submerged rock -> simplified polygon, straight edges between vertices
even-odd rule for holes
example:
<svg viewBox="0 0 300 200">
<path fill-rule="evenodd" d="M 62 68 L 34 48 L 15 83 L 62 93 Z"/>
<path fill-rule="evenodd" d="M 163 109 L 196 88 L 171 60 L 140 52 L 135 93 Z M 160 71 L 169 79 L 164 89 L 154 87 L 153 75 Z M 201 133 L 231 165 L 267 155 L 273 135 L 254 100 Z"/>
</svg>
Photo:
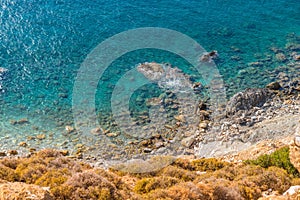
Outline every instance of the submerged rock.
<svg viewBox="0 0 300 200">
<path fill-rule="evenodd" d="M 281 62 L 283 62 L 287 60 L 286 56 L 282 53 L 278 53 L 275 55 L 277 60 Z"/>
<path fill-rule="evenodd" d="M 154 80 L 158 80 L 163 77 L 164 71 L 163 66 L 160 64 L 153 62 L 147 62 L 140 64 L 137 66 L 137 70 L 140 72 L 147 78 L 154 81 Z"/>
<path fill-rule="evenodd" d="M 8 71 L 8 69 L 1 67 L 0 68 L 0 74 L 4 73 Z"/>
<path fill-rule="evenodd" d="M 166 63 L 167 64 L 163 64 L 152 62 L 144 62 L 146 63 L 142 63 L 137 66 L 137 70 L 141 73 L 148 79 L 157 83 L 159 87 L 166 90 L 170 90 L 173 92 L 192 92 L 193 87 L 193 83 L 190 81 L 190 77 L 182 72 L 179 68 L 171 66 L 170 64 Z"/>
<path fill-rule="evenodd" d="M 213 60 L 214 59 L 218 57 L 218 52 L 215 50 L 212 51 L 208 53 L 208 52 L 203 53 L 200 58 L 200 61 L 203 62 L 212 62 Z"/>
<path fill-rule="evenodd" d="M 226 109 L 226 114 L 229 115 L 233 115 L 239 111 L 242 110 L 248 110 L 254 107 L 260 107 L 272 96 L 271 92 L 267 89 L 263 88 L 264 89 L 258 89 L 260 88 L 254 89 L 250 88 L 236 94 L 231 98 L 227 104 Z"/>
</svg>

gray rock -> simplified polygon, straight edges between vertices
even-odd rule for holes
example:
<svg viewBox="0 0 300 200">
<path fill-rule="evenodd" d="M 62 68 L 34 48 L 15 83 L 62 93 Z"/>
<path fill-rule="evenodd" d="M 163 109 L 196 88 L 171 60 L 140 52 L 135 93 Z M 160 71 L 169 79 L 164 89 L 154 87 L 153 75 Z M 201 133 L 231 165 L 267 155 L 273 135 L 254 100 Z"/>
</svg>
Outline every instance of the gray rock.
<svg viewBox="0 0 300 200">
<path fill-rule="evenodd" d="M 236 114 L 238 111 L 249 110 L 254 107 L 259 107 L 263 106 L 266 101 L 272 97 L 272 93 L 267 89 L 266 88 L 258 89 L 260 88 L 255 89 L 251 88 L 236 94 L 231 98 L 227 104 L 226 108 L 226 112 L 227 116 Z"/>
<path fill-rule="evenodd" d="M 191 135 L 193 136 L 190 136 L 186 138 L 185 138 L 181 141 L 181 145 L 182 145 L 187 148 L 188 148 L 192 145 L 195 140 L 195 135 Z"/>
<path fill-rule="evenodd" d="M 265 87 L 272 90 L 278 90 L 282 87 L 281 86 L 278 82 L 272 82 L 270 83 Z"/>
</svg>

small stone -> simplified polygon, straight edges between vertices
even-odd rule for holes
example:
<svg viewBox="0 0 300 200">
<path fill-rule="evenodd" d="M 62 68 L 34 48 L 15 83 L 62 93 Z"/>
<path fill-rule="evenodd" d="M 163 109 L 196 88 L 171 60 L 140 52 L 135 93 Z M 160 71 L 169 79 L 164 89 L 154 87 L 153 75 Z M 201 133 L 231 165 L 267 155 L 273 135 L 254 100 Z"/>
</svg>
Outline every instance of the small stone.
<svg viewBox="0 0 300 200">
<path fill-rule="evenodd" d="M 57 95 L 61 98 L 68 98 L 68 94 L 66 93 L 60 93 Z"/>
<path fill-rule="evenodd" d="M 6 153 L 4 152 L 0 152 L 0 157 L 2 157 L 6 156 Z"/>
<path fill-rule="evenodd" d="M 17 150 L 10 150 L 7 152 L 11 155 L 17 155 L 18 154 Z"/>
<path fill-rule="evenodd" d="M 258 67 L 263 66 L 263 63 L 261 62 L 252 62 L 248 63 L 248 65 L 254 67 Z"/>
<path fill-rule="evenodd" d="M 230 47 L 232 51 L 237 52 L 241 52 L 241 49 L 237 48 L 239 47 L 232 46 Z"/>
<path fill-rule="evenodd" d="M 206 117 L 209 117 L 210 113 L 209 112 L 204 110 L 200 110 L 200 114 Z"/>
<path fill-rule="evenodd" d="M 280 48 L 274 47 L 272 47 L 269 49 L 275 53 L 279 53 L 283 50 L 278 49 Z"/>
<path fill-rule="evenodd" d="M 91 130 L 92 135 L 93 134 L 97 135 L 101 133 L 101 128 L 98 127 Z"/>
<path fill-rule="evenodd" d="M 35 138 L 35 136 L 27 136 L 27 140 L 34 140 Z"/>
<path fill-rule="evenodd" d="M 282 87 L 281 86 L 278 82 L 272 82 L 270 83 L 265 87 L 272 90 L 278 90 Z"/>
<path fill-rule="evenodd" d="M 184 115 L 178 115 L 176 116 L 173 117 L 178 121 L 183 122 L 185 122 L 185 118 Z"/>
<path fill-rule="evenodd" d="M 199 124 L 199 128 L 206 129 L 208 126 L 209 125 L 205 122 L 203 122 Z"/>
<path fill-rule="evenodd" d="M 119 147 L 115 144 L 109 144 L 108 147 L 113 149 L 117 149 Z"/>
<path fill-rule="evenodd" d="M 83 154 L 80 152 L 78 153 L 76 153 L 76 158 L 78 159 L 82 159 L 83 158 Z"/>
<path fill-rule="evenodd" d="M 143 146 L 147 146 L 152 144 L 151 140 L 144 140 L 140 142 L 140 145 Z"/>
<path fill-rule="evenodd" d="M 153 150 L 149 148 L 145 148 L 143 149 L 144 153 L 149 153 Z"/>
<path fill-rule="evenodd" d="M 65 129 L 67 132 L 68 133 L 73 133 L 71 132 L 75 131 L 74 127 L 70 126 L 66 126 Z"/>
<path fill-rule="evenodd" d="M 295 60 L 300 60 L 300 55 L 294 55 L 293 58 Z"/>
<path fill-rule="evenodd" d="M 107 129 L 102 132 L 105 134 L 106 134 L 110 133 L 110 129 Z"/>
<path fill-rule="evenodd" d="M 155 148 L 158 148 L 156 149 L 163 147 L 164 147 L 164 143 L 162 142 L 158 142 L 156 143 L 155 144 Z"/>
<path fill-rule="evenodd" d="M 29 152 L 32 153 L 36 152 L 36 149 L 35 148 L 31 148 L 30 147 Z"/>
<path fill-rule="evenodd" d="M 181 141 L 181 144 L 185 147 L 189 148 L 194 142 L 195 140 L 195 136 L 192 135 L 192 136 L 185 138 Z"/>
<path fill-rule="evenodd" d="M 76 144 L 75 148 L 76 147 L 78 149 L 80 149 L 84 147 L 84 145 L 82 144 Z"/>
<path fill-rule="evenodd" d="M 8 71 L 8 69 L 1 67 L 0 68 L 0 73 L 4 73 Z"/>
<path fill-rule="evenodd" d="M 67 150 L 60 150 L 60 153 L 64 156 L 65 156 L 69 155 L 69 151 Z"/>
<path fill-rule="evenodd" d="M 164 126 L 164 127 L 172 130 L 174 128 L 172 126 L 167 124 L 167 125 Z"/>
<path fill-rule="evenodd" d="M 283 193 L 284 196 L 291 196 L 297 194 L 299 195 L 295 196 L 297 200 L 298 198 L 299 200 L 300 185 L 293 185 L 295 186 L 291 186 L 288 190 Z M 285 199 L 289 199 L 291 198 L 287 198 Z"/>
<path fill-rule="evenodd" d="M 23 118 L 19 120 L 10 120 L 10 123 L 13 125 L 19 125 L 17 124 L 21 125 L 27 123 L 29 123 L 29 120 L 27 118 Z"/>
<path fill-rule="evenodd" d="M 294 140 L 294 144 L 298 147 L 300 147 L 300 136 L 295 136 Z"/>
<path fill-rule="evenodd" d="M 285 99 L 284 104 L 289 105 L 287 104 L 292 104 L 294 102 L 290 99 L 287 100 L 286 101 Z"/>
<path fill-rule="evenodd" d="M 36 136 L 37 139 L 42 140 L 46 138 L 46 135 L 44 134 L 40 134 Z"/>
<path fill-rule="evenodd" d="M 19 146 L 24 147 L 28 146 L 29 145 L 25 142 L 21 142 L 20 141 Z"/>
<path fill-rule="evenodd" d="M 108 133 L 107 136 L 110 137 L 117 137 L 118 135 L 118 133 Z"/>
<path fill-rule="evenodd" d="M 283 53 L 277 53 L 279 54 L 275 54 L 277 55 L 275 56 L 277 60 L 283 62 L 284 60 L 285 62 L 287 58 L 286 57 Z"/>
</svg>

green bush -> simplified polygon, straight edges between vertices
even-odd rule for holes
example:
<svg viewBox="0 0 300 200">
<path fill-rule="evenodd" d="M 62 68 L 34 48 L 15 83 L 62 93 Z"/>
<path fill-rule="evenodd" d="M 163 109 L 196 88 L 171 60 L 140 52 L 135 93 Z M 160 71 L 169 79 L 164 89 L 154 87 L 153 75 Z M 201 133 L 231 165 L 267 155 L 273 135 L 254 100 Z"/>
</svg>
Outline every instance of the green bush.
<svg viewBox="0 0 300 200">
<path fill-rule="evenodd" d="M 289 156 L 289 148 L 288 146 L 279 149 L 269 155 L 265 154 L 260 156 L 255 160 L 246 160 L 245 163 L 247 164 L 251 164 L 258 165 L 264 168 L 269 168 L 267 167 L 275 166 L 284 169 L 291 175 L 294 177 L 300 177 L 300 175 L 298 171 L 292 164 L 290 161 Z"/>
</svg>

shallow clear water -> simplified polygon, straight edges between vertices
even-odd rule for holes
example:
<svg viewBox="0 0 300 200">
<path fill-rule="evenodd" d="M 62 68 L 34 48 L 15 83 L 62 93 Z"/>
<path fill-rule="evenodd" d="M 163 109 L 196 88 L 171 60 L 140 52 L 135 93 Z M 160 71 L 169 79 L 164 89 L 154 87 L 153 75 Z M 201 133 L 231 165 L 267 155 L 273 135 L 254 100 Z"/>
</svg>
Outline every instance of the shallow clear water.
<svg viewBox="0 0 300 200">
<path fill-rule="evenodd" d="M 120 32 L 141 27 L 162 27 L 178 31 L 192 38 L 208 51 L 217 50 L 220 56 L 216 63 L 226 85 L 228 98 L 234 93 L 248 87 L 263 87 L 275 77 L 268 77 L 267 72 L 287 63 L 276 60 L 274 52 L 270 50 L 271 46 L 282 49 L 289 43 L 299 43 L 300 21 L 300 4 L 293 0 L 278 0 L 274 1 L 254 0 L 246 1 L 236 0 L 226 1 L 216 0 L 184 1 L 142 1 L 68 0 L 52 0 L 48 1 L 36 0 L 2 0 L 0 10 L 0 66 L 9 70 L 1 76 L 0 83 L 2 87 L 0 97 L 1 116 L 0 129 L 2 148 L 10 147 L 24 141 L 28 135 L 34 135 L 44 133 L 52 140 L 34 142 L 28 141 L 32 147 L 38 148 L 42 146 L 55 147 L 66 141 L 70 141 L 70 136 L 65 134 L 65 125 L 73 125 L 72 106 L 72 90 L 77 71 L 88 54 L 102 41 Z M 115 61 L 106 71 L 99 82 L 96 97 L 97 110 L 100 116 L 105 115 L 100 120 L 100 124 L 105 128 L 109 127 L 113 121 L 110 117 L 110 100 L 114 86 L 124 73 L 134 67 L 137 63 L 149 61 L 168 62 L 178 67 L 191 76 L 195 80 L 201 81 L 201 77 L 193 76 L 193 72 L 190 68 L 190 64 L 178 56 L 164 51 L 152 49 L 143 49 L 126 54 Z M 157 97 L 161 93 L 157 86 L 152 84 L 147 89 L 136 91 L 132 98 L 131 110 L 136 112 L 146 109 L 143 105 L 147 97 Z M 11 120 L 18 120 L 26 117 L 30 123 L 12 125 Z M 249 66 L 249 63 L 259 60 L 268 59 L 262 66 Z M 145 100 L 136 101 L 139 95 Z"/>
</svg>

